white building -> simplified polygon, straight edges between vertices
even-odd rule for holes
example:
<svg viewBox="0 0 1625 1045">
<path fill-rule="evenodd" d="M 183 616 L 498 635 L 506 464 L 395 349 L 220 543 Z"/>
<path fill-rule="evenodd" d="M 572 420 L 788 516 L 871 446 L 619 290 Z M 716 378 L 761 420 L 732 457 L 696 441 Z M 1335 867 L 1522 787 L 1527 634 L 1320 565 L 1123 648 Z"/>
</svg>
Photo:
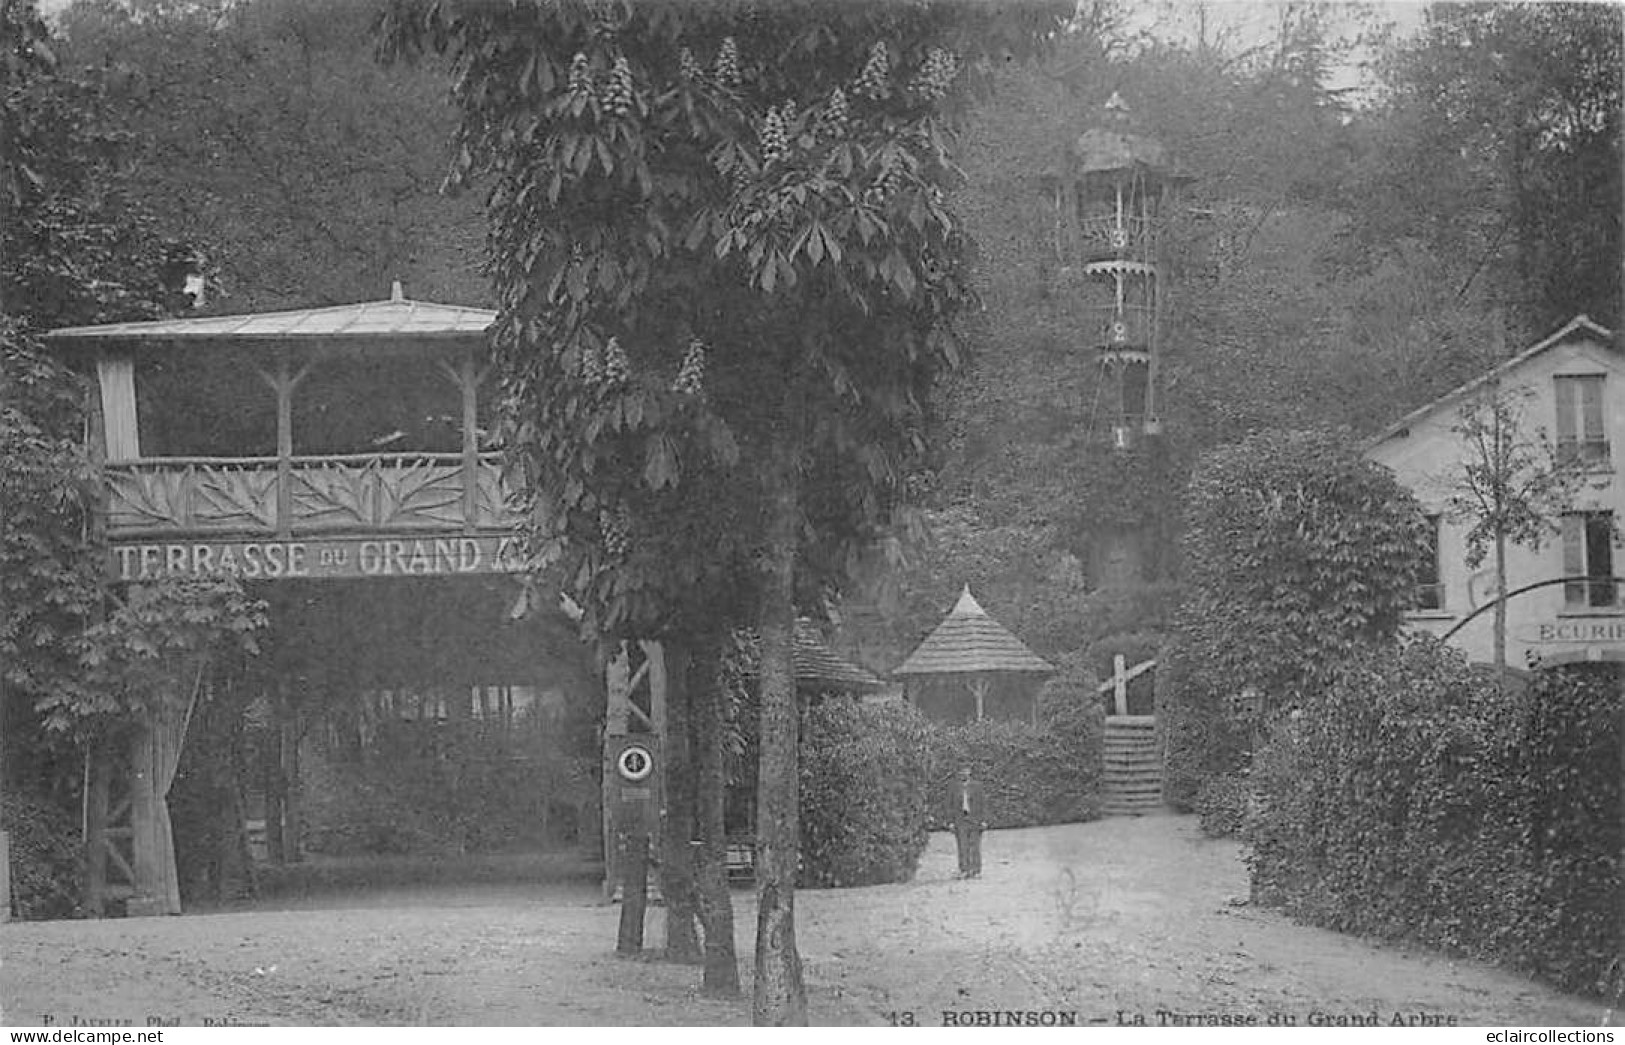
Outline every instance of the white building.
<svg viewBox="0 0 1625 1045">
<path fill-rule="evenodd" d="M 1461 482 L 1463 465 L 1477 458 L 1459 429 L 1463 409 L 1495 389 L 1515 397 L 1522 419 L 1521 438 L 1554 451 L 1559 460 L 1580 464 L 1584 473 L 1537 548 L 1510 544 L 1507 555 L 1507 663 L 1516 667 L 1587 661 L 1625 661 L 1625 589 L 1613 579 L 1625 572 L 1617 522 L 1625 512 L 1625 481 L 1615 475 L 1625 451 L 1625 352 L 1612 332 L 1581 316 L 1491 371 L 1402 418 L 1370 443 L 1367 455 L 1390 468 L 1417 497 L 1436 525 L 1434 569 L 1423 592 L 1423 607 L 1411 614 L 1412 627 L 1449 636 L 1477 662 L 1492 661 L 1496 557 L 1491 550 L 1477 568 L 1468 568 L 1466 534 L 1473 522 L 1451 511 L 1452 492 Z"/>
</svg>

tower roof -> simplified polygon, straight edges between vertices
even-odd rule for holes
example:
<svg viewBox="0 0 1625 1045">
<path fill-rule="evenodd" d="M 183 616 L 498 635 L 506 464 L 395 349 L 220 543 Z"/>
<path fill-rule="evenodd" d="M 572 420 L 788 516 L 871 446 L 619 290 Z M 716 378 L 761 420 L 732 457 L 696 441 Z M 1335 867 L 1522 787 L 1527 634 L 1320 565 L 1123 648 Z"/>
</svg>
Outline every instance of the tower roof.
<svg viewBox="0 0 1625 1045">
<path fill-rule="evenodd" d="M 970 674 L 1001 672 L 1052 673 L 1055 669 L 987 614 L 971 594 L 967 585 L 950 614 L 893 673 L 900 675 Z"/>
<path fill-rule="evenodd" d="M 1172 172 L 1166 149 L 1160 141 L 1143 131 L 1119 93 L 1114 91 L 1104 106 L 1104 113 L 1073 141 L 1067 152 L 1067 162 L 1072 173 L 1084 175 L 1136 169 L 1155 173 L 1170 181 L 1186 181 L 1190 179 Z"/>
</svg>

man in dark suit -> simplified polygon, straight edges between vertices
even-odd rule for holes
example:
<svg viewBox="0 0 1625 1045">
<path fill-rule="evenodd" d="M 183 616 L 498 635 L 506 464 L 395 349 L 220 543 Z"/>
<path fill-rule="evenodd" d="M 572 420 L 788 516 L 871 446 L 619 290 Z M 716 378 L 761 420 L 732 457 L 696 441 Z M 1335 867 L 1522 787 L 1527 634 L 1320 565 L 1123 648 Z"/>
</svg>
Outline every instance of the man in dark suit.
<svg viewBox="0 0 1625 1045">
<path fill-rule="evenodd" d="M 960 768 L 958 781 L 952 796 L 954 812 L 954 826 L 958 855 L 959 876 L 969 878 L 979 877 L 981 872 L 981 840 L 983 831 L 987 828 L 985 791 L 981 783 L 973 779 L 969 765 L 964 765 Z"/>
</svg>

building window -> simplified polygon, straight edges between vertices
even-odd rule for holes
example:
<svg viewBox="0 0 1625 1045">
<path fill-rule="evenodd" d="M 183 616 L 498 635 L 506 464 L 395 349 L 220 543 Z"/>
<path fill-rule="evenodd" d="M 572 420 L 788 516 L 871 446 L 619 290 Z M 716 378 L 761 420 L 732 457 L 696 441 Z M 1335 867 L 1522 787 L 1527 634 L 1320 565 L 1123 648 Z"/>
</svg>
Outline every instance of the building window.
<svg viewBox="0 0 1625 1045">
<path fill-rule="evenodd" d="M 1427 549 L 1418 583 L 1417 608 L 1424 611 L 1439 611 L 1444 609 L 1444 590 L 1440 557 L 1442 516 L 1438 514 L 1428 514 L 1427 519 Z"/>
<path fill-rule="evenodd" d="M 1575 608 L 1614 607 L 1617 595 L 1613 567 L 1614 520 L 1611 510 L 1566 513 L 1562 518 L 1562 535 L 1564 558 L 1564 576 L 1568 579 L 1564 586 L 1566 607 Z"/>
<path fill-rule="evenodd" d="M 1590 465 L 1606 465 L 1610 456 L 1604 425 L 1603 394 L 1603 375 L 1563 376 L 1555 378 L 1557 413 L 1557 447 L 1560 462 Z"/>
</svg>

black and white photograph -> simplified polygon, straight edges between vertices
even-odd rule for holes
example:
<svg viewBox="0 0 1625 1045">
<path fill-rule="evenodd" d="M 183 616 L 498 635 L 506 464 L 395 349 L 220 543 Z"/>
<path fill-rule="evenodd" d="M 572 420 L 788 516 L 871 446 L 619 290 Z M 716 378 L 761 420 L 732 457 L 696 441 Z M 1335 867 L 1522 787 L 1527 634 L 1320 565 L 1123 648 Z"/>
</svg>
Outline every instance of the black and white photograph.
<svg viewBox="0 0 1625 1045">
<path fill-rule="evenodd" d="M 1625 1021 L 1625 475 L 1625 252 L 1625 7 L 1611 2 L 1240 0 L 0 0 L 0 1023 L 13 1041 L 150 1042 L 236 1028 L 1057 1027 L 1085 1033 L 1451 1028 L 1488 1042 L 1612 1042 Z"/>
</svg>

